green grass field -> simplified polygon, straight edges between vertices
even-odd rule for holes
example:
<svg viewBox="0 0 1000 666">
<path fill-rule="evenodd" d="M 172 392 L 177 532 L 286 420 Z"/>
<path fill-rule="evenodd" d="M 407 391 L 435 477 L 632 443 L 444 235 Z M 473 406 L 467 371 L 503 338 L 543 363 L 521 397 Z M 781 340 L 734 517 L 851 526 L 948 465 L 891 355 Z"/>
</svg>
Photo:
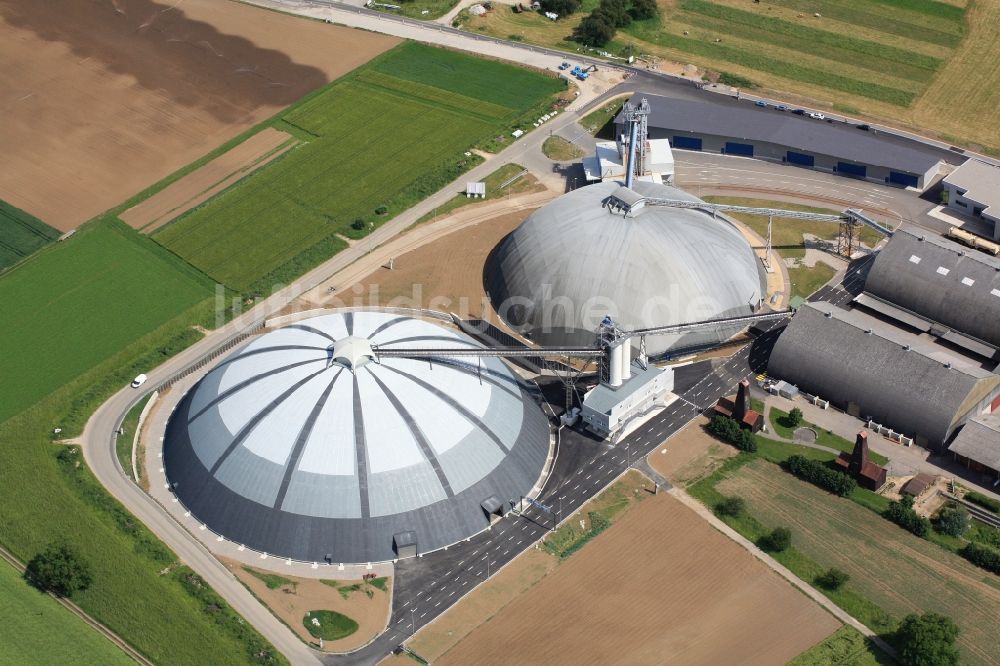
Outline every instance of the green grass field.
<svg viewBox="0 0 1000 666">
<path fill-rule="evenodd" d="M 349 617 L 335 611 L 325 610 L 315 610 L 307 613 L 303 618 L 303 624 L 313 637 L 328 640 L 338 640 L 349 636 L 357 631 L 359 625 L 356 621 Z M 314 620 L 320 624 L 315 625 Z"/>
<path fill-rule="evenodd" d="M 814 646 L 791 661 L 786 666 L 893 666 L 896 662 L 869 642 L 858 630 L 848 625 L 844 625 L 828 638 Z"/>
<path fill-rule="evenodd" d="M 5 562 L 0 562 L 0 616 L 3 620 L 3 644 L 0 648 L 0 662 L 25 666 L 54 664 L 94 664 L 127 666 L 134 663 L 125 653 L 50 597 L 27 584 L 16 570 Z"/>
<path fill-rule="evenodd" d="M 50 227 L 37 218 L 20 209 L 0 200 L 0 271 L 12 265 L 55 240 L 60 235 L 59 231 Z"/>
<path fill-rule="evenodd" d="M 817 434 L 817 444 L 848 453 L 853 452 L 855 443 L 830 432 L 805 420 L 797 427 L 805 427 L 814 429 Z M 793 439 L 795 429 L 785 424 L 789 413 L 772 406 L 768 415 L 768 422 L 775 433 L 787 439 Z M 869 458 L 878 464 L 883 465 L 888 461 L 886 457 L 872 451 Z"/>
<path fill-rule="evenodd" d="M 239 291 L 263 293 L 276 283 L 286 283 L 346 246 L 336 235 L 357 238 L 446 185 L 475 163 L 462 153 L 508 133 L 529 110 L 535 111 L 565 86 L 557 79 L 505 64 L 407 42 L 288 110 L 275 124 L 309 142 L 157 233 L 156 240 L 217 280 Z M 361 219 L 361 230 L 351 225 Z"/>
<path fill-rule="evenodd" d="M 68 240 L 5 275 L 0 282 L 0 302 L 4 302 L 5 324 L 0 330 L 0 347 L 7 352 L 0 356 L 0 374 L 5 380 L 0 388 L 0 421 L 9 418 L 148 332 L 212 296 L 211 283 L 152 242 L 115 223 L 102 222 L 83 229 Z"/>
<path fill-rule="evenodd" d="M 782 555 L 776 558 L 808 581 L 830 566 L 840 568 L 852 576 L 848 584 L 836 592 L 823 591 L 843 608 L 881 633 L 891 630 L 906 613 L 934 611 L 951 616 L 963 631 L 958 641 L 964 664 L 992 664 L 1000 650 L 1000 635 L 995 630 L 995 619 L 1000 611 L 1000 580 L 929 540 L 918 538 L 850 499 L 839 498 L 798 479 L 765 460 L 752 460 L 741 465 L 731 466 L 711 482 L 711 492 L 743 497 L 747 501 L 749 519 L 762 531 L 781 525 L 792 529 L 794 555 L 801 561 L 788 564 Z M 699 488 L 700 499 L 710 498 L 706 488 Z"/>
</svg>

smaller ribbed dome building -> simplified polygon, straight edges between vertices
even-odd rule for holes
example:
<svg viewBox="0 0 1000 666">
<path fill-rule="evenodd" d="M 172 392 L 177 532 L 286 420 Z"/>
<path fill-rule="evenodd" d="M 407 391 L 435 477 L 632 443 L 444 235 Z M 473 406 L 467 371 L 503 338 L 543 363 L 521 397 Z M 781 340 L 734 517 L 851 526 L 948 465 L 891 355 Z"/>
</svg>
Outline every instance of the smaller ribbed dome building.
<svg viewBox="0 0 1000 666">
<path fill-rule="evenodd" d="M 409 551 L 426 552 L 460 541 L 488 527 L 490 513 L 531 492 L 540 476 L 549 451 L 549 424 L 539 405 L 523 391 L 520 380 L 497 358 L 438 357 L 434 358 L 378 357 L 377 348 L 474 348 L 480 345 L 470 337 L 431 321 L 381 312 L 357 311 L 315 316 L 264 334 L 220 363 L 186 394 L 169 419 L 164 442 L 165 471 L 180 501 L 199 520 L 228 539 L 266 553 L 307 561 L 368 562 L 391 560 L 399 556 L 401 534 Z"/>
<path fill-rule="evenodd" d="M 643 197 L 697 202 L 701 201 L 676 187 L 638 180 L 629 191 L 613 180 L 577 189 L 542 207 L 502 241 L 488 259 L 483 280 L 495 309 L 510 325 L 543 346 L 593 344 L 598 323 L 609 313 L 622 328 L 636 329 L 752 314 L 766 297 L 766 275 L 746 238 L 730 223 L 704 210 L 641 205 Z M 656 355 L 674 349 L 724 341 L 738 331 L 713 329 L 676 336 L 649 337 L 646 352 Z M 608 202 L 617 193 L 640 204 L 628 215 Z"/>
</svg>

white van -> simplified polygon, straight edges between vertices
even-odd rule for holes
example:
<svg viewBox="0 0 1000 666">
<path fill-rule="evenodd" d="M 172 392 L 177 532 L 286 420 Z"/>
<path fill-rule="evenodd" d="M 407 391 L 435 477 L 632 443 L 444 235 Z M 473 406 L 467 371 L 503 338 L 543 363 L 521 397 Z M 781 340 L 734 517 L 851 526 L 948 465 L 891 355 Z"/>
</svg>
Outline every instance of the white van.
<svg viewBox="0 0 1000 666">
<path fill-rule="evenodd" d="M 133 388 L 137 388 L 141 386 L 146 382 L 147 378 L 147 374 L 140 374 L 132 381 L 131 386 Z"/>
</svg>

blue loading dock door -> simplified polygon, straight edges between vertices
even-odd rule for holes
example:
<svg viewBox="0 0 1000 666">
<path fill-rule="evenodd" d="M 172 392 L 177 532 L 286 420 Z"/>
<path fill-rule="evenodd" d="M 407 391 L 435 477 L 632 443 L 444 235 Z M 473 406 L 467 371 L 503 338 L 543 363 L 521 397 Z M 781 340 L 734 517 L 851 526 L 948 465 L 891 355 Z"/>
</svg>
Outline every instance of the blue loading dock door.
<svg viewBox="0 0 1000 666">
<path fill-rule="evenodd" d="M 866 177 L 866 168 L 864 165 L 860 165 L 844 162 L 838 162 L 837 168 L 838 172 L 845 175 L 861 177 L 862 178 Z"/>
<path fill-rule="evenodd" d="M 814 156 L 787 150 L 786 157 L 786 161 L 789 163 L 803 166 L 814 167 Z"/>
<path fill-rule="evenodd" d="M 726 142 L 725 149 L 726 154 L 737 155 L 752 157 L 754 153 L 753 145 L 733 142 Z"/>
<path fill-rule="evenodd" d="M 673 136 L 673 147 L 677 149 L 684 149 L 702 151 L 702 138 L 679 136 Z"/>
<path fill-rule="evenodd" d="M 889 178 L 889 182 L 896 185 L 914 187 L 918 187 L 918 177 L 908 174 L 894 171 L 890 171 Z"/>
</svg>

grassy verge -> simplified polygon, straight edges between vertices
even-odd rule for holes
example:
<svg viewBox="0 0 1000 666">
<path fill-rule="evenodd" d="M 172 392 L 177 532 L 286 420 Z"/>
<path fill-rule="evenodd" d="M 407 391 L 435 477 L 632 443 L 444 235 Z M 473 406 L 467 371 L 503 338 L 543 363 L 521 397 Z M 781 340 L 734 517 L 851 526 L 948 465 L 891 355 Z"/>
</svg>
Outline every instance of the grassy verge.
<svg viewBox="0 0 1000 666">
<path fill-rule="evenodd" d="M 633 504 L 643 500 L 648 494 L 646 489 L 649 485 L 638 472 L 631 471 L 593 499 L 556 530 L 544 538 L 543 547 L 547 552 L 564 559 L 581 549 L 587 543 L 610 526 L 623 512 Z"/>
<path fill-rule="evenodd" d="M 621 110 L 626 99 L 622 99 L 612 100 L 596 110 L 583 117 L 580 121 L 580 125 L 589 131 L 598 138 L 612 141 L 615 137 L 614 119 Z"/>
<path fill-rule="evenodd" d="M 567 161 L 579 159 L 584 156 L 584 151 L 576 145 L 560 136 L 551 136 L 543 142 L 542 149 L 543 153 L 549 158 L 556 161 Z"/>
<path fill-rule="evenodd" d="M 849 453 L 853 452 L 854 442 L 848 440 L 807 421 L 803 420 L 798 427 L 812 428 L 817 434 L 816 443 L 840 451 Z M 791 427 L 788 420 L 788 413 L 773 406 L 768 414 L 768 420 L 775 433 L 786 439 L 793 439 L 795 428 Z M 888 458 L 875 452 L 870 452 L 870 459 L 880 465 L 884 465 L 888 462 Z"/>
<path fill-rule="evenodd" d="M 813 267 L 802 265 L 787 268 L 791 285 L 791 294 L 792 298 L 798 297 L 807 298 L 829 282 L 834 276 L 836 272 L 833 268 L 822 262 L 817 261 Z"/>
<path fill-rule="evenodd" d="M 126 666 L 134 663 L 125 653 L 59 604 L 55 599 L 30 586 L 16 570 L 5 562 L 0 562 L 0 617 L 3 621 L 3 653 L 0 661 L 21 666 L 45 666 L 49 664 L 98 664 L 110 666 Z M 39 649 L 44 641 L 44 649 Z"/>
<path fill-rule="evenodd" d="M 519 164 L 508 164 L 501 167 L 486 177 L 483 182 L 486 186 L 486 197 L 482 199 L 468 197 L 463 193 L 458 193 L 452 198 L 419 219 L 415 224 L 418 225 L 430 220 L 447 214 L 457 209 L 504 197 L 540 191 L 545 189 L 531 173 L 521 173 L 526 170 Z M 504 183 L 508 183 L 505 187 L 501 187 Z"/>
<path fill-rule="evenodd" d="M 139 481 L 132 472 L 132 454 L 135 435 L 139 425 L 139 418 L 143 409 L 150 399 L 151 393 L 139 401 L 127 414 L 121 425 L 121 431 L 116 440 L 116 454 L 121 465 L 127 476 L 135 481 Z M 135 466 L 139 467 L 141 461 L 137 458 Z"/>
<path fill-rule="evenodd" d="M 893 666 L 896 662 L 872 643 L 862 634 L 850 625 L 844 625 L 830 636 L 789 662 L 787 666 Z"/>
<path fill-rule="evenodd" d="M 297 584 L 293 581 L 280 575 L 257 570 L 248 566 L 243 566 L 242 569 L 264 583 L 268 589 L 278 589 L 286 586 L 291 587 L 293 592 Z"/>
<path fill-rule="evenodd" d="M 323 610 L 314 610 L 306 613 L 303 619 L 303 624 L 313 637 L 325 640 L 338 640 L 351 635 L 357 631 L 359 625 L 356 621 L 349 617 L 335 611 Z"/>
</svg>

